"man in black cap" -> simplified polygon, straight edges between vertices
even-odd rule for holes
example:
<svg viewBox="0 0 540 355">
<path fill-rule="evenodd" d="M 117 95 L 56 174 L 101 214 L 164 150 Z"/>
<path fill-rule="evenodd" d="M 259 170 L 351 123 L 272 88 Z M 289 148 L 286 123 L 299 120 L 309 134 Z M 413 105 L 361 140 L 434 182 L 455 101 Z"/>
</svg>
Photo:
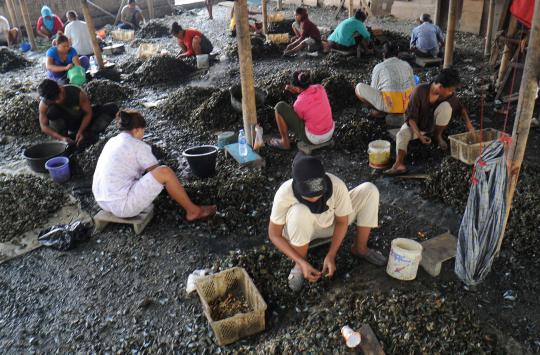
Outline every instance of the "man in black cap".
<svg viewBox="0 0 540 355">
<path fill-rule="evenodd" d="M 380 253 L 367 247 L 367 243 L 371 229 L 378 226 L 379 193 L 377 187 L 368 181 L 349 191 L 343 181 L 334 175 L 325 172 L 321 162 L 317 158 L 299 153 L 294 160 L 292 170 L 293 178 L 282 184 L 275 195 L 269 225 L 269 238 L 278 249 L 295 262 L 295 266 L 291 271 L 288 278 L 289 287 L 295 291 L 299 291 L 303 285 L 304 278 L 311 282 L 316 282 L 323 274 L 328 277 L 332 277 L 336 269 L 335 258 L 348 229 L 349 224 L 356 222 L 356 239 L 352 248 L 352 253 L 378 266 L 385 266 L 386 258 Z M 322 271 L 315 269 L 306 259 L 310 241 L 331 237 L 331 244 L 324 260 Z"/>
</svg>

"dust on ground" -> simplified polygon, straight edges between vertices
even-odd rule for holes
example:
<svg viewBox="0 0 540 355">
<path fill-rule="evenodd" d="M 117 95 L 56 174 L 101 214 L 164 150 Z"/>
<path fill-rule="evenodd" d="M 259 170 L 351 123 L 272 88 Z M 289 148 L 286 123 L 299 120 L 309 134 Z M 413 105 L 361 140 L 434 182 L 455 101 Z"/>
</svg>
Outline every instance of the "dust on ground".
<svg viewBox="0 0 540 355">
<path fill-rule="evenodd" d="M 181 155 L 183 150 L 197 144 L 215 143 L 218 131 L 241 128 L 241 115 L 232 109 L 226 88 L 239 83 L 239 68 L 234 55 L 212 64 L 209 70 L 196 70 L 194 63 L 161 58 L 145 62 L 134 59 L 136 47 L 127 46 L 127 54 L 110 57 L 121 70 L 120 85 L 134 89 L 123 105 L 141 110 L 148 122 L 146 140 L 160 161 L 175 169 L 195 203 L 217 203 L 220 213 L 209 222 L 185 223 L 181 209 L 163 194 L 156 201 L 156 216 L 140 236 L 135 236 L 130 226 L 113 225 L 70 252 L 40 249 L 0 266 L 0 347 L 10 352 L 127 352 L 258 353 L 341 352 L 347 351 L 338 331 L 346 323 L 356 329 L 368 322 L 388 353 L 431 353 L 466 352 L 511 353 L 540 351 L 539 325 L 540 307 L 537 296 L 540 289 L 533 238 L 537 232 L 538 202 L 536 197 L 538 160 L 528 157 L 500 257 L 495 261 L 492 272 L 476 293 L 466 292 L 453 273 L 453 262 L 445 263 L 440 278 L 432 278 L 420 270 L 416 282 L 406 283 L 391 279 L 381 270 L 349 254 L 354 233 L 351 229 L 337 258 L 337 274 L 294 294 L 287 288 L 287 275 L 293 264 L 271 246 L 265 234 L 273 196 L 282 182 L 290 178 L 290 167 L 294 154 L 264 148 L 265 170 L 239 170 L 233 161 L 219 154 L 216 176 L 202 181 L 193 176 Z M 373 231 L 370 245 L 388 254 L 391 240 L 398 236 L 422 241 L 449 230 L 457 236 L 470 168 L 451 160 L 437 148 L 411 144 L 409 162 L 412 171 L 430 173 L 427 183 L 383 178 L 367 166 L 367 145 L 372 139 L 388 138 L 383 123 L 367 119 L 367 113 L 350 95 L 355 82 L 370 82 L 371 70 L 382 58 L 304 57 L 285 59 L 264 56 L 254 58 L 255 83 L 269 92 L 267 106 L 295 99 L 282 90 L 294 69 L 310 69 L 316 81 L 326 86 L 332 102 L 336 124 L 336 147 L 318 152 L 327 170 L 341 177 L 350 189 L 367 180 L 377 184 L 381 193 L 379 227 Z M 237 265 L 247 269 L 268 305 L 266 332 L 225 347 L 217 347 L 197 296 L 185 295 L 185 281 L 193 270 L 207 267 L 217 271 Z M 22 178 L 13 183 L 14 203 L 39 199 L 43 190 L 51 197 L 55 188 L 75 197 L 86 211 L 94 214 L 98 209 L 91 192 L 91 178 L 101 148 L 118 131 L 111 125 L 95 145 L 72 156 L 74 177 L 68 184 L 51 186 L 44 182 L 26 186 Z M 176 44 L 163 30 L 173 21 L 202 30 L 222 53 L 234 40 L 227 35 L 229 8 L 214 6 L 214 21 L 209 21 L 203 8 L 148 24 L 135 40 L 155 43 L 175 54 Z M 458 94 L 468 107 L 476 127 L 479 123 L 478 97 L 489 75 L 483 65 L 481 37 L 458 34 L 456 63 L 466 83 Z M 1 74 L 6 93 L 3 103 L 34 91 L 43 74 L 38 55 L 30 55 L 31 66 Z M 25 136 L 5 129 L 0 140 L 0 163 L 19 159 L 23 148 L 43 138 L 37 134 Z M 401 41 L 415 24 L 386 19 L 369 19 L 369 25 L 393 31 L 388 33 Z M 334 11 L 310 8 L 310 16 L 315 23 L 335 26 Z M 259 120 L 268 135 L 277 134 L 271 108 L 261 106 Z M 34 206 L 21 205 L 10 214 L 11 223 L 23 226 Z M 310 262 L 320 269 L 325 255 L 325 247 L 310 252 Z M 502 128 L 503 117 L 488 114 L 486 125 Z M 435 76 L 436 70 L 414 69 L 424 82 Z M 463 123 L 451 122 L 449 133 L 463 132 Z M 145 108 L 142 103 L 164 99 L 157 108 Z M 487 94 L 485 112 L 493 112 L 492 97 Z M 538 146 L 537 130 L 531 131 L 531 147 Z M 57 207 L 53 205 L 38 210 L 50 212 Z M 175 64 L 181 71 L 166 70 Z M 16 230 L 6 223 L 6 230 Z"/>
</svg>

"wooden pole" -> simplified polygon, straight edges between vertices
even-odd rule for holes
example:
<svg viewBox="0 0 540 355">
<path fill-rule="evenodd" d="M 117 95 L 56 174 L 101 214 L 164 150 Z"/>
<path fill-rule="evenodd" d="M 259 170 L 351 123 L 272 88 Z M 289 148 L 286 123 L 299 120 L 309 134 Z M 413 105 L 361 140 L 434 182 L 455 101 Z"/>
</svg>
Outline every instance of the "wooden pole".
<svg viewBox="0 0 540 355">
<path fill-rule="evenodd" d="M 17 26 L 17 19 L 14 7 L 13 6 L 13 2 L 12 4 L 11 0 L 5 0 L 5 3 L 10 20 L 11 25 L 15 27 Z"/>
<path fill-rule="evenodd" d="M 447 68 L 452 66 L 453 62 L 454 48 L 454 42 L 456 23 L 457 4 L 457 0 L 450 0 L 449 5 L 448 21 L 447 28 L 447 32 L 445 46 L 444 61 L 443 68 Z"/>
<path fill-rule="evenodd" d="M 485 57 L 489 56 L 491 52 L 492 40 L 493 28 L 493 24 L 495 13 L 495 0 L 490 0 L 489 6 L 488 17 L 487 27 L 486 31 L 484 55 Z"/>
<path fill-rule="evenodd" d="M 126 3 L 127 0 L 122 0 L 120 4 L 120 6 L 117 13 L 115 21 L 113 25 L 116 26 L 120 20 L 121 16 L 121 12 Z"/>
<path fill-rule="evenodd" d="M 434 16 L 433 22 L 434 20 L 434 24 L 439 26 L 440 24 L 440 20 L 441 4 L 441 0 L 436 0 Z"/>
<path fill-rule="evenodd" d="M 515 50 L 515 46 L 510 44 L 507 42 L 504 47 L 503 53 L 497 79 L 496 87 L 498 88 L 501 84 L 504 79 L 507 70 L 512 56 L 513 56 Z M 518 23 L 516 17 L 511 16 L 508 27 L 506 37 L 511 38 L 516 34 L 517 28 Z"/>
<path fill-rule="evenodd" d="M 354 16 L 354 7 L 353 0 L 349 0 L 348 13 L 349 18 Z"/>
<path fill-rule="evenodd" d="M 27 4 L 27 0 L 19 0 L 19 3 L 23 19 L 27 34 L 28 35 L 31 46 L 34 51 L 37 49 L 35 38 L 29 15 L 28 7 Z"/>
<path fill-rule="evenodd" d="M 540 1 L 535 1 L 533 17 L 531 24 L 530 36 L 519 94 L 516 116 L 513 127 L 512 140 L 507 159 L 510 168 L 507 195 L 507 207 L 503 232 L 499 240 L 497 252 L 499 251 L 504 237 L 504 231 L 507 225 L 512 201 L 518 181 L 521 167 L 524 157 L 534 109 L 540 76 L 540 43 Z"/>
<path fill-rule="evenodd" d="M 148 11 L 149 13 L 149 18 L 151 19 L 155 17 L 154 10 L 154 1 L 152 0 L 147 0 Z"/>
<path fill-rule="evenodd" d="M 99 68 L 102 69 L 104 68 L 104 62 L 102 56 L 101 50 L 97 41 L 95 28 L 92 16 L 91 16 L 87 0 L 81 0 L 81 3 L 85 21 L 89 32 L 92 43 L 94 54 L 95 59 Z"/>
<path fill-rule="evenodd" d="M 256 113 L 255 94 L 251 46 L 251 39 L 248 20 L 248 13 L 247 0 L 236 0 L 234 11 L 236 22 L 237 35 L 240 70 L 242 98 L 242 109 L 244 129 L 248 143 L 253 145 L 253 140 L 252 127 L 256 124 L 257 120 Z"/>
<path fill-rule="evenodd" d="M 277 10 L 280 11 L 282 10 L 282 0 L 277 0 Z"/>
<path fill-rule="evenodd" d="M 267 0 L 262 0 L 261 2 L 262 10 L 263 28 L 263 34 L 266 35 L 268 31 L 268 17 L 267 4 Z"/>
</svg>

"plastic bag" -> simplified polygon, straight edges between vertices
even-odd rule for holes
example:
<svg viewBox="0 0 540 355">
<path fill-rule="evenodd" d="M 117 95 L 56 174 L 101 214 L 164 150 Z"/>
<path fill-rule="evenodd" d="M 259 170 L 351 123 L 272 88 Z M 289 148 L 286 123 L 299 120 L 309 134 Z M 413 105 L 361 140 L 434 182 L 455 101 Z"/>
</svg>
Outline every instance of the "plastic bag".
<svg viewBox="0 0 540 355">
<path fill-rule="evenodd" d="M 191 293 L 196 289 L 195 285 L 195 281 L 201 277 L 202 277 L 210 273 L 210 270 L 206 269 L 198 269 L 200 270 L 196 270 L 189 275 L 187 280 L 186 287 L 186 293 L 190 294 Z"/>
<path fill-rule="evenodd" d="M 60 224 L 49 227 L 41 231 L 38 236 L 38 240 L 41 244 L 55 249 L 64 251 L 73 248 L 77 242 L 89 239 L 92 227 L 88 224 L 78 221 L 76 221 L 69 224 Z"/>
<path fill-rule="evenodd" d="M 254 146 L 254 150 L 258 150 L 263 147 L 264 147 L 263 132 L 263 128 L 258 123 L 255 128 L 256 135 L 255 137 Z"/>
<path fill-rule="evenodd" d="M 473 177 L 474 182 L 471 186 L 467 204 L 462 220 L 458 236 L 457 252 L 455 266 L 455 273 L 467 286 L 476 286 L 484 280 L 490 271 L 497 250 L 503 227 L 506 212 L 507 170 L 504 142 L 496 141 L 489 145 L 475 164 L 475 173 Z"/>
</svg>

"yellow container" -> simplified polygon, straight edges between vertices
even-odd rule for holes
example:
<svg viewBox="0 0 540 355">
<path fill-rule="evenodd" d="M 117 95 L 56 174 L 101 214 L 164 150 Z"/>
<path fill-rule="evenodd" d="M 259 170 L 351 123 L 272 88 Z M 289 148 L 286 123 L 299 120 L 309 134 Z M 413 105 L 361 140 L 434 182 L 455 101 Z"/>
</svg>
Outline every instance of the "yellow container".
<svg viewBox="0 0 540 355">
<path fill-rule="evenodd" d="M 280 34 L 270 34 L 266 35 L 267 40 L 268 42 L 277 43 L 288 43 L 289 41 L 289 34 L 287 33 L 284 33 Z"/>
<path fill-rule="evenodd" d="M 111 31 L 111 35 L 114 40 L 125 41 L 130 41 L 134 39 L 134 30 L 130 30 L 118 29 L 119 30 L 115 30 Z"/>
<path fill-rule="evenodd" d="M 390 161 L 390 151 L 391 145 L 389 141 L 383 140 L 377 140 L 369 143 L 368 148 L 368 152 L 369 164 L 372 168 L 379 169 L 385 168 L 389 165 Z"/>
<path fill-rule="evenodd" d="M 160 53 L 160 47 L 158 44 L 148 43 L 142 43 L 138 48 L 136 56 L 140 59 L 145 60 L 146 60 Z"/>
<path fill-rule="evenodd" d="M 268 15 L 267 18 L 268 22 L 273 23 L 277 22 L 281 22 L 285 19 L 285 15 L 283 12 L 279 12 L 277 13 Z"/>
</svg>

